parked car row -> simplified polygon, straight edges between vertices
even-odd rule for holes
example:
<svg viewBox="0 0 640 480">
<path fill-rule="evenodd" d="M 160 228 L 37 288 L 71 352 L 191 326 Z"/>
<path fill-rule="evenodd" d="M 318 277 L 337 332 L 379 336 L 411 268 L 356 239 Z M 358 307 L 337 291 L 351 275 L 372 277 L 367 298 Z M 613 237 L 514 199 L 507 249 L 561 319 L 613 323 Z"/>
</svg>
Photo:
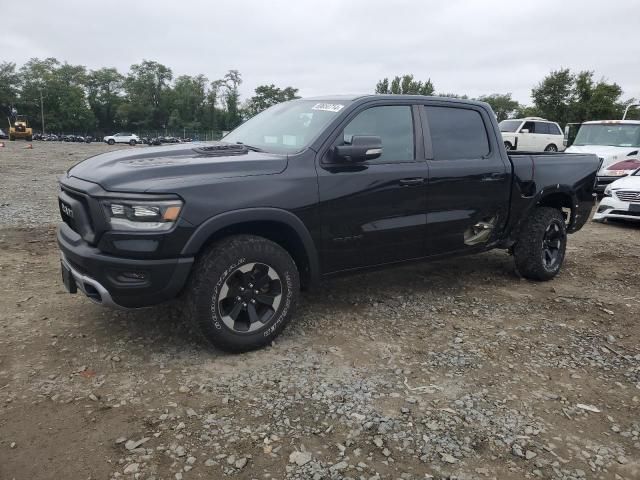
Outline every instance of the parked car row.
<svg viewBox="0 0 640 480">
<path fill-rule="evenodd" d="M 93 136 L 72 135 L 54 134 L 43 134 L 37 133 L 33 135 L 33 141 L 60 141 L 67 142 L 90 143 L 95 140 Z"/>
<path fill-rule="evenodd" d="M 163 144 L 170 144 L 190 142 L 193 140 L 190 138 L 183 138 L 168 136 L 161 136 L 157 137 L 142 137 L 142 143 L 155 146 Z"/>
<path fill-rule="evenodd" d="M 135 134 L 127 132 L 120 132 L 109 136 L 105 136 L 103 140 L 106 143 L 110 145 L 114 145 L 118 143 L 124 144 L 128 144 L 132 146 L 139 144 L 156 145 L 171 143 L 177 143 L 190 142 L 191 138 L 182 138 L 169 136 L 147 137 L 140 137 Z"/>
</svg>

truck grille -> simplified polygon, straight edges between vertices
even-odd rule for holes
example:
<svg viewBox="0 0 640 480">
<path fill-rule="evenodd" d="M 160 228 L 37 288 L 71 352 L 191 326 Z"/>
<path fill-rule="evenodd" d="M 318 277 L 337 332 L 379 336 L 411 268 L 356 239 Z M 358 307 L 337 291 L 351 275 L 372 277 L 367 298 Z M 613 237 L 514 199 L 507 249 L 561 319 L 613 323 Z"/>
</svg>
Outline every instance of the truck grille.
<svg viewBox="0 0 640 480">
<path fill-rule="evenodd" d="M 622 201 L 634 203 L 640 203 L 640 191 L 618 191 L 615 193 L 618 199 Z"/>
<path fill-rule="evenodd" d="M 66 188 L 63 185 L 58 199 L 60 212 L 62 220 L 73 230 L 79 234 L 87 241 L 91 243 L 94 238 L 94 225 L 91 216 L 91 209 L 89 205 L 89 198 L 85 194 Z"/>
</svg>

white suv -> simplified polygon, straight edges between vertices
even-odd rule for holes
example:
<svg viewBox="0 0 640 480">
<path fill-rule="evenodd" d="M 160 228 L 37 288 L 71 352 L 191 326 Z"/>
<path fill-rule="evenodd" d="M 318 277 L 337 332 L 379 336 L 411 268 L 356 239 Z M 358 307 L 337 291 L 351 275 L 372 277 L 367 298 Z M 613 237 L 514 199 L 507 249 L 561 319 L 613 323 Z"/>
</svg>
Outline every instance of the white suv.
<svg viewBox="0 0 640 480">
<path fill-rule="evenodd" d="M 523 119 L 517 119 L 503 120 L 499 124 L 506 150 L 512 150 L 529 151 L 533 152 L 542 151 L 552 152 L 563 151 L 565 148 L 563 144 L 564 135 L 560 127 L 557 123 L 546 120 L 539 117 L 527 117 Z"/>
<path fill-rule="evenodd" d="M 113 135 L 104 137 L 103 141 L 109 145 L 113 145 L 116 143 L 127 143 L 133 146 L 141 142 L 140 138 L 136 135 L 131 133 L 116 133 Z"/>
</svg>

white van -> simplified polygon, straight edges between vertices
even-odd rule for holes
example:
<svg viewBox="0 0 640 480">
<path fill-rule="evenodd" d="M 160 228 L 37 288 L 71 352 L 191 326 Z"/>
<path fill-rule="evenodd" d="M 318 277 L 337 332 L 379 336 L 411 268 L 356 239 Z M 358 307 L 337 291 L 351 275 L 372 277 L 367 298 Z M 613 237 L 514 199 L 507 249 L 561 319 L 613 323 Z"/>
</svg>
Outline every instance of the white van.
<svg viewBox="0 0 640 480">
<path fill-rule="evenodd" d="M 539 117 L 527 117 L 523 119 L 515 119 L 503 120 L 499 125 L 506 150 L 515 150 L 535 152 L 539 152 L 543 151 L 552 152 L 563 151 L 565 148 L 563 143 L 564 137 L 562 130 L 558 124 Z"/>
</svg>

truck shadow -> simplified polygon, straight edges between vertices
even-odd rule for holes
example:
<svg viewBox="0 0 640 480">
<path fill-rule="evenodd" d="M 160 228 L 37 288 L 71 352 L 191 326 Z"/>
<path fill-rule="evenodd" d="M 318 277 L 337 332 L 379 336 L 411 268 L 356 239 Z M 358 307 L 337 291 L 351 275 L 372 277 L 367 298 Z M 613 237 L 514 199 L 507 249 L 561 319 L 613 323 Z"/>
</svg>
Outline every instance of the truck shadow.
<svg viewBox="0 0 640 480">
<path fill-rule="evenodd" d="M 324 315 L 328 312 L 346 311 L 341 309 L 383 301 L 401 302 L 403 298 L 416 297 L 427 302 L 430 298 L 465 295 L 470 285 L 505 286 L 519 279 L 513 268 L 512 258 L 503 252 L 488 252 L 480 255 L 400 266 L 379 271 L 374 271 L 335 278 L 322 283 L 319 288 L 302 294 L 297 311 L 296 317 Z M 113 311 L 91 306 L 91 313 L 86 320 L 87 324 L 93 324 L 103 336 L 118 344 L 135 344 L 142 347 L 139 354 L 145 356 L 161 355 L 165 360 L 192 357 L 197 354 L 199 359 L 208 358 L 213 359 L 233 355 L 215 349 L 194 332 L 177 303 L 129 311 Z M 287 328 L 285 341 L 295 343 L 297 334 Z M 293 324 L 305 325 L 297 322 L 294 317 Z"/>
</svg>

